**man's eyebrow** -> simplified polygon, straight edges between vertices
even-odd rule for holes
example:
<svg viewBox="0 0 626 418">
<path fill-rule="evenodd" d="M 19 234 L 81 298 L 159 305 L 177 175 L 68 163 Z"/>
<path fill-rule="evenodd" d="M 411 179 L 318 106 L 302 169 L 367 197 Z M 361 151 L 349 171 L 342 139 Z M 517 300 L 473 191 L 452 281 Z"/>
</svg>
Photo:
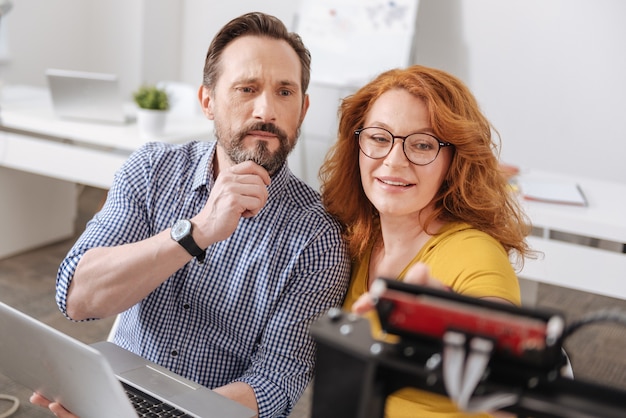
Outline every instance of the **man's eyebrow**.
<svg viewBox="0 0 626 418">
<path fill-rule="evenodd" d="M 293 87 L 299 87 L 299 84 L 296 82 L 289 80 L 283 80 L 278 83 L 282 86 Z"/>
<path fill-rule="evenodd" d="M 248 78 L 243 78 L 237 79 L 232 82 L 232 85 L 245 84 L 253 84 L 258 82 L 260 78 L 256 77 L 250 77 Z"/>
</svg>

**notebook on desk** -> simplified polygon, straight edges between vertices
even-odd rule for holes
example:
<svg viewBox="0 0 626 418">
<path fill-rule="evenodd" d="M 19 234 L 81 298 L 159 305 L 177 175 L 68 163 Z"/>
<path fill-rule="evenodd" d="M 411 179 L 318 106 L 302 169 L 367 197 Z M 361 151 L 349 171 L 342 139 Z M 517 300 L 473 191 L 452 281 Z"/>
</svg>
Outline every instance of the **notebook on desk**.
<svg viewBox="0 0 626 418">
<path fill-rule="evenodd" d="M 55 69 L 49 69 L 45 72 L 50 92 L 54 111 L 58 117 L 66 119 L 105 123 L 121 124 L 130 123 L 135 119 L 132 106 L 126 103 L 120 93 L 117 76 L 113 74 L 86 72 Z"/>
<path fill-rule="evenodd" d="M 256 416 L 253 411 L 206 388 L 171 372 L 109 342 L 102 342 L 89 346 L 5 304 L 0 301 L 0 372 L 16 382 L 41 394 L 49 399 L 57 400 L 80 417 L 107 418 L 114 417 L 119 418 L 143 416 L 137 412 L 147 404 L 135 406 L 137 397 L 144 397 L 149 402 L 159 403 L 155 410 L 169 411 L 174 407 L 184 415 L 166 415 L 162 416 L 205 417 L 221 418 L 226 417 L 250 418 Z"/>
<path fill-rule="evenodd" d="M 568 205 L 581 206 L 585 207 L 589 204 L 579 184 L 575 181 L 538 179 L 525 179 L 523 178 L 518 180 L 518 185 L 525 200 Z"/>
</svg>

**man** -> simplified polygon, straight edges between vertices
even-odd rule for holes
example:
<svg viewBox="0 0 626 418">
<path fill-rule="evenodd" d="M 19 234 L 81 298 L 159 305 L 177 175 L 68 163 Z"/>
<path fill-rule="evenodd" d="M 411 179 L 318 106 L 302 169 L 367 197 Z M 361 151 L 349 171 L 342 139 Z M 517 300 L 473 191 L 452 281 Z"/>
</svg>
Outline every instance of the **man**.
<svg viewBox="0 0 626 418">
<path fill-rule="evenodd" d="M 123 312 L 115 343 L 258 411 L 260 417 L 287 416 L 312 377 L 314 362 L 314 342 L 307 332 L 310 323 L 331 307 L 340 305 L 346 290 L 350 265 L 339 225 L 324 211 L 317 194 L 289 171 L 285 159 L 294 146 L 309 103 L 306 93 L 310 72 L 310 54 L 296 34 L 289 33 L 279 19 L 260 13 L 250 13 L 230 21 L 215 37 L 208 51 L 199 98 L 205 116 L 214 121 L 217 144 L 196 142 L 180 145 L 149 143 L 133 154 L 118 172 L 103 209 L 89 222 L 85 231 L 62 263 L 57 278 L 57 301 L 62 312 L 72 320 L 103 318 Z M 65 411 L 35 395 L 32 400 L 62 415 Z"/>
</svg>

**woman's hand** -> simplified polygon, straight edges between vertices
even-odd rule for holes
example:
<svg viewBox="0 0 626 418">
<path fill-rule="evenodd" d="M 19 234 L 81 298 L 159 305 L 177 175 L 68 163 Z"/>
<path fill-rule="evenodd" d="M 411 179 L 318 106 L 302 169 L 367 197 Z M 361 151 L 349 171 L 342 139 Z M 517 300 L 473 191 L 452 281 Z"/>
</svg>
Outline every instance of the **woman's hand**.
<svg viewBox="0 0 626 418">
<path fill-rule="evenodd" d="M 421 285 L 443 290 L 448 290 L 450 289 L 438 280 L 431 277 L 429 269 L 427 265 L 422 263 L 415 263 L 407 272 L 404 282 L 411 284 Z M 352 312 L 361 315 L 373 309 L 374 309 L 374 302 L 371 294 L 368 292 L 359 297 L 359 299 L 352 305 Z"/>
<path fill-rule="evenodd" d="M 73 414 L 66 410 L 63 406 L 56 402 L 52 402 L 45 398 L 41 395 L 37 393 L 33 393 L 33 394 L 30 398 L 30 402 L 35 405 L 48 409 L 56 416 L 60 418 L 79 418 Z"/>
</svg>

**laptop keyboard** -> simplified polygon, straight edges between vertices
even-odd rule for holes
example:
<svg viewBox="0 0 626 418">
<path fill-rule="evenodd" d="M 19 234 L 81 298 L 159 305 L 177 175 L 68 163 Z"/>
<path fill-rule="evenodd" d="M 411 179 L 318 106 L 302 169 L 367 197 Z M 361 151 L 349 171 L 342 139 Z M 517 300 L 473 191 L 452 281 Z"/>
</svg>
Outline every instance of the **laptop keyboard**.
<svg viewBox="0 0 626 418">
<path fill-rule="evenodd" d="M 122 382 L 124 388 L 139 417 L 160 418 L 169 418 L 174 417 L 191 418 L 193 417 L 174 407 L 144 393 Z"/>
</svg>

